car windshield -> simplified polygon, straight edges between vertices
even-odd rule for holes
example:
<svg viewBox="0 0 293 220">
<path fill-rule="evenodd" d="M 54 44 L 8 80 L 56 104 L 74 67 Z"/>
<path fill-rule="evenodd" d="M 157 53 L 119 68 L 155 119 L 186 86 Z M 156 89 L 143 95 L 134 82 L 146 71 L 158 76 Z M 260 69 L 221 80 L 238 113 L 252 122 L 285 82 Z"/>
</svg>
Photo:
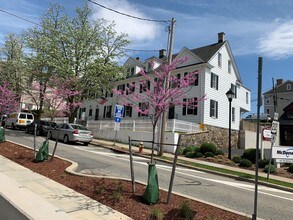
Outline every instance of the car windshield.
<svg viewBox="0 0 293 220">
<path fill-rule="evenodd" d="M 24 119 L 26 118 L 26 114 L 21 114 L 20 113 L 19 118 Z"/>
<path fill-rule="evenodd" d="M 77 125 L 75 124 L 70 126 L 74 129 L 83 130 L 88 130 L 88 129 L 81 125 Z"/>
</svg>

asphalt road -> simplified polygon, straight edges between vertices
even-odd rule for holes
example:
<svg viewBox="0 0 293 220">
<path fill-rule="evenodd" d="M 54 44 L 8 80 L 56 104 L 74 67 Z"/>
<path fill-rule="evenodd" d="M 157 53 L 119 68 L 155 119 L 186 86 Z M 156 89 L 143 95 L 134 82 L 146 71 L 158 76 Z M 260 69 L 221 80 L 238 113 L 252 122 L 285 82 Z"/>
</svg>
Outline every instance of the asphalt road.
<svg viewBox="0 0 293 220">
<path fill-rule="evenodd" d="M 178 166 L 176 172 L 174 182 L 173 191 L 190 196 L 196 199 L 202 200 L 211 203 L 230 209 L 247 214 L 248 216 L 252 215 L 254 208 L 254 184 L 242 181 L 237 179 L 224 177 Z M 66 145 L 62 143 L 58 143 L 56 155 L 75 161 L 79 164 L 78 172 L 89 174 L 93 174 L 107 176 L 115 176 L 130 179 L 130 174 L 129 155 L 116 153 L 110 150 L 92 145 L 86 147 L 81 144 L 70 145 Z M 292 219 L 293 213 L 292 204 L 293 206 L 293 193 L 288 192 L 259 185 L 258 190 L 258 208 L 257 217 L 262 219 L 287 220 Z M 160 187 L 168 190 L 172 165 L 167 163 L 157 162 L 157 167 Z M 33 147 L 33 135 L 26 134 L 22 131 L 13 131 L 8 129 L 6 132 L 6 139 L 32 147 Z M 144 158 L 135 156 L 134 160 L 135 180 L 143 182 L 147 182 L 147 163 L 149 160 Z M 37 148 L 43 141 L 45 137 L 37 137 Z M 50 141 L 49 149 L 52 151 L 55 141 Z"/>
</svg>

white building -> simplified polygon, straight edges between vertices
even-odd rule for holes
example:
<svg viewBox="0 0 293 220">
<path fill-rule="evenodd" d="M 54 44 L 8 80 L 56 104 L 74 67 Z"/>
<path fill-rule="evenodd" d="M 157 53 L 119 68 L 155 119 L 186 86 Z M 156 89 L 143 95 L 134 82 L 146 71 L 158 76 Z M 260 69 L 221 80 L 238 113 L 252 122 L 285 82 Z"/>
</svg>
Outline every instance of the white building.
<svg viewBox="0 0 293 220">
<path fill-rule="evenodd" d="M 199 98 L 206 94 L 207 99 L 199 103 L 197 108 L 190 110 L 183 106 L 178 106 L 169 109 L 168 116 L 169 119 L 177 119 L 190 122 L 198 123 L 202 123 L 209 126 L 217 127 L 226 129 L 229 125 L 229 103 L 225 93 L 230 89 L 237 95 L 232 101 L 232 121 L 231 128 L 234 130 L 239 130 L 239 124 L 242 113 L 250 111 L 250 90 L 244 87 L 228 41 L 224 40 L 225 33 L 218 33 L 218 42 L 213 44 L 194 49 L 190 49 L 183 47 L 179 53 L 173 55 L 173 59 L 178 59 L 188 57 L 187 61 L 179 66 L 171 74 L 179 76 L 179 74 L 183 77 L 184 73 L 199 70 L 198 78 L 188 93 L 186 98 Z M 117 99 L 114 94 L 108 92 L 105 96 L 106 100 L 100 104 L 102 99 L 88 100 L 82 104 L 80 109 L 78 119 L 93 120 L 113 120 L 114 109 Z M 118 82 L 112 82 L 113 88 L 117 88 L 124 89 L 128 83 L 137 82 L 143 78 L 138 74 L 141 68 L 150 73 L 166 60 L 165 51 L 161 50 L 158 58 L 154 56 L 143 61 L 138 58 L 130 58 L 125 62 L 124 66 L 128 68 L 129 75 L 125 79 Z M 126 107 L 124 120 L 130 119 L 133 120 L 143 118 L 136 112 L 134 108 Z"/>
</svg>

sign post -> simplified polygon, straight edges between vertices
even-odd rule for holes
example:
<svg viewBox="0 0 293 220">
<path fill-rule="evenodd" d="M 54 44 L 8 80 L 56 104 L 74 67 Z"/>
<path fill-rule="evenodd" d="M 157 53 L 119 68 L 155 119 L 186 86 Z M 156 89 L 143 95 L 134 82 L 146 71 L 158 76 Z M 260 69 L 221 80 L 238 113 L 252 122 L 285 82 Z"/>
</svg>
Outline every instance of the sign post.
<svg viewBox="0 0 293 220">
<path fill-rule="evenodd" d="M 267 181 L 269 178 L 270 170 L 272 157 L 272 153 L 274 145 L 276 138 L 277 131 L 278 125 L 278 113 L 274 113 L 274 117 L 271 128 L 271 146 L 270 157 L 268 170 L 267 175 Z"/>
<path fill-rule="evenodd" d="M 117 131 L 119 131 L 120 127 L 120 123 L 122 118 L 123 118 L 124 110 L 124 106 L 122 105 L 117 105 L 115 106 L 114 115 L 114 122 L 115 120 L 114 127 L 115 134 L 114 139 L 114 146 L 116 145 L 116 141 Z"/>
<path fill-rule="evenodd" d="M 271 141 L 271 127 L 264 127 L 262 130 L 261 146 L 261 159 L 264 159 L 264 146 L 263 148 L 264 143 L 262 142 L 267 141 Z"/>
</svg>

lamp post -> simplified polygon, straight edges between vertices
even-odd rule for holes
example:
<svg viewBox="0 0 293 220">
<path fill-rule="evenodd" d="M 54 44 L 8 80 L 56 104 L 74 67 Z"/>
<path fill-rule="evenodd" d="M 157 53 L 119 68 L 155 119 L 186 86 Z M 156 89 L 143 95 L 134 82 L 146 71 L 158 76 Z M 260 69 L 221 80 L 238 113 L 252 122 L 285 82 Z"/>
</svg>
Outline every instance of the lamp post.
<svg viewBox="0 0 293 220">
<path fill-rule="evenodd" d="M 233 98 L 235 97 L 235 93 L 230 89 L 229 90 L 226 94 L 227 97 L 229 102 L 229 142 L 228 155 L 228 159 L 231 160 L 231 103 Z"/>
</svg>

